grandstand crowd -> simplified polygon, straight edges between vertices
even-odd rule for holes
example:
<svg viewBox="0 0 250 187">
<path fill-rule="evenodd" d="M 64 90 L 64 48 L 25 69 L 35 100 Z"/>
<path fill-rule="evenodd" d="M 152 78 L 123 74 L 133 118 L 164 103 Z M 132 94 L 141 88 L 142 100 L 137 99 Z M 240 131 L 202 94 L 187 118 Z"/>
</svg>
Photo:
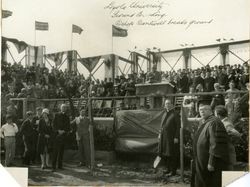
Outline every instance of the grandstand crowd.
<svg viewBox="0 0 250 187">
<path fill-rule="evenodd" d="M 111 78 L 102 80 L 91 78 L 75 72 L 69 72 L 60 70 L 53 68 L 50 71 L 48 68 L 33 65 L 29 67 L 24 67 L 21 65 L 16 63 L 12 64 L 5 62 L 1 63 L 1 78 L 2 82 L 1 87 L 2 94 L 7 100 L 10 98 L 36 98 L 40 99 L 55 98 L 67 98 L 68 94 L 73 98 L 87 97 L 90 85 L 91 95 L 96 97 L 115 96 L 128 96 L 135 95 L 135 84 L 166 82 L 171 83 L 175 88 L 176 92 L 181 93 L 188 93 L 191 86 L 195 92 L 210 92 L 215 90 L 214 84 L 218 83 L 220 87 L 225 90 L 232 89 L 230 87 L 230 83 L 234 82 L 234 90 L 247 90 L 246 83 L 249 83 L 249 67 L 247 63 L 234 65 L 216 66 L 212 67 L 208 66 L 195 69 L 185 69 L 174 71 L 157 71 L 154 65 L 151 72 L 144 72 L 129 74 L 127 78 L 123 75 L 117 76 L 113 82 Z"/>
</svg>

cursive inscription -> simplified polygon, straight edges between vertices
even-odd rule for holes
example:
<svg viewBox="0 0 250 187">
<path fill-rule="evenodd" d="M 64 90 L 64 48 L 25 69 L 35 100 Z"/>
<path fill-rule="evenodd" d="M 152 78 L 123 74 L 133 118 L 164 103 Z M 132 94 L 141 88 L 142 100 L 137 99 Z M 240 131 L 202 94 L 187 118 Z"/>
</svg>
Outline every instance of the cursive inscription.
<svg viewBox="0 0 250 187">
<path fill-rule="evenodd" d="M 108 3 L 104 6 L 104 9 L 107 10 L 110 16 L 114 20 L 114 24 L 118 26 L 123 26 L 127 27 L 136 26 L 160 26 L 164 25 L 171 26 L 183 26 L 186 30 L 194 26 L 211 24 L 214 20 L 211 18 L 205 19 L 207 20 L 201 19 L 196 19 L 180 18 L 176 18 L 172 16 L 168 12 L 168 8 L 170 7 L 170 3 L 166 0 L 135 0 L 133 1 L 128 1 L 120 3 L 117 1 L 112 1 Z"/>
</svg>

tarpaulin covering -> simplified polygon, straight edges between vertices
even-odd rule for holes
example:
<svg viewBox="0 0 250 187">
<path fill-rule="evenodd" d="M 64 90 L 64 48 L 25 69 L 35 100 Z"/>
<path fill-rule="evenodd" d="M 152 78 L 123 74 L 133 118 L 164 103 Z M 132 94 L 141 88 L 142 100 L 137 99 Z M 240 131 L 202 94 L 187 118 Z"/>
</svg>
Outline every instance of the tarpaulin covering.
<svg viewBox="0 0 250 187">
<path fill-rule="evenodd" d="M 158 149 L 158 137 L 163 110 L 126 110 L 124 111 L 117 111 L 116 116 L 115 127 L 115 131 L 117 136 L 115 144 L 115 148 L 117 151 L 124 152 L 152 153 L 156 153 Z"/>
</svg>

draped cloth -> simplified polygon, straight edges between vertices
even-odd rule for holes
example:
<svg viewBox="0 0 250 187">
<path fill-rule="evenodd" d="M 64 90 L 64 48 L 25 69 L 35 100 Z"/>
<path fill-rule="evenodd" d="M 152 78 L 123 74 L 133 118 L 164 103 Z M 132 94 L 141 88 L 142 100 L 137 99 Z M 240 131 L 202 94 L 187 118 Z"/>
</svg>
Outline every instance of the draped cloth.
<svg viewBox="0 0 250 187">
<path fill-rule="evenodd" d="M 82 65 L 84 65 L 85 68 L 90 72 L 94 71 L 93 70 L 101 59 L 104 59 L 105 64 L 109 63 L 110 61 L 110 56 L 112 55 L 99 55 L 101 56 L 96 56 L 85 58 L 78 59 Z"/>
<path fill-rule="evenodd" d="M 84 66 L 89 72 L 93 72 L 92 71 L 96 66 L 101 58 L 101 56 L 93 56 L 95 57 L 84 58 L 78 59 L 83 66 L 84 64 Z"/>
<path fill-rule="evenodd" d="M 58 52 L 56 53 L 46 54 L 45 57 L 55 62 L 56 66 L 58 66 L 62 63 L 63 55 L 67 53 L 65 52 Z"/>
<path fill-rule="evenodd" d="M 10 38 L 2 37 L 2 46 L 4 43 L 5 45 L 7 41 L 10 42 L 12 42 L 16 48 L 19 54 L 20 53 L 21 53 L 27 48 L 28 44 L 26 42 L 17 40 L 18 39 Z"/>
</svg>

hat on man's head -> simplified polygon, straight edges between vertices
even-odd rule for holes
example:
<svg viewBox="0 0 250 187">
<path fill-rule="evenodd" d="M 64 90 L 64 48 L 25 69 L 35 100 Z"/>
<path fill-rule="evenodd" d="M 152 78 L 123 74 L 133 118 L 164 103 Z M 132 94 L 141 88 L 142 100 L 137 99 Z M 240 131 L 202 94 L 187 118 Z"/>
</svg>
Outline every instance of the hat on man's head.
<svg viewBox="0 0 250 187">
<path fill-rule="evenodd" d="M 33 112 L 32 111 L 28 111 L 27 110 L 26 115 L 29 116 L 33 115 Z"/>
<path fill-rule="evenodd" d="M 49 109 L 45 108 L 42 110 L 42 114 L 43 113 L 49 114 Z"/>
<path fill-rule="evenodd" d="M 36 111 L 42 111 L 42 107 L 38 107 L 37 106 Z"/>
</svg>

